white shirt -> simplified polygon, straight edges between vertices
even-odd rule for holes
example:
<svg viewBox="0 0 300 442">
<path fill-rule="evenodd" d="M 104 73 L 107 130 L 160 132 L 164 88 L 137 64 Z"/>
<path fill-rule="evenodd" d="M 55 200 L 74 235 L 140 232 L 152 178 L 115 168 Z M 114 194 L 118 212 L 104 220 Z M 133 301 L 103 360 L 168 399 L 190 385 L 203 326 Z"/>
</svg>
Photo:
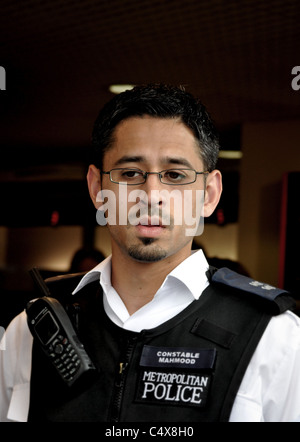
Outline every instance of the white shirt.
<svg viewBox="0 0 300 442">
<path fill-rule="evenodd" d="M 281 315 L 272 318 L 249 364 L 235 400 L 230 418 L 230 422 L 275 422 L 300 421 L 300 319 L 289 311 Z M 122 300 L 111 285 L 111 258 L 109 257 L 84 276 L 74 293 L 86 284 L 99 278 L 104 294 L 104 308 L 110 319 L 119 326 L 128 330 L 139 332 L 143 329 L 153 328 L 173 317 L 190 304 L 194 299 L 198 299 L 209 283 L 205 274 L 208 265 L 202 251 L 198 251 L 185 260 L 168 275 L 152 301 L 130 316 Z M 31 363 L 31 354 L 32 338 L 27 326 L 25 312 L 14 319 L 7 330 L 2 344 L 7 349 L 0 351 L 0 421 L 26 421 L 28 412 Z"/>
</svg>

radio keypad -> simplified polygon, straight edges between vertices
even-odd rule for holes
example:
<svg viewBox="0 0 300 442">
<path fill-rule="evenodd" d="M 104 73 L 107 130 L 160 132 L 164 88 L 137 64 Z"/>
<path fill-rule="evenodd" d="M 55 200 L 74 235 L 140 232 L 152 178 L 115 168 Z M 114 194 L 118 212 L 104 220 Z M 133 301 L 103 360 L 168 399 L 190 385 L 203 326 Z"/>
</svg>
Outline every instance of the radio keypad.
<svg viewBox="0 0 300 442">
<path fill-rule="evenodd" d="M 54 364 L 64 378 L 68 380 L 72 379 L 78 370 L 80 366 L 80 360 L 73 346 L 69 342 L 67 338 L 62 335 L 58 335 L 54 340 L 49 346 L 50 356 L 53 360 Z"/>
</svg>

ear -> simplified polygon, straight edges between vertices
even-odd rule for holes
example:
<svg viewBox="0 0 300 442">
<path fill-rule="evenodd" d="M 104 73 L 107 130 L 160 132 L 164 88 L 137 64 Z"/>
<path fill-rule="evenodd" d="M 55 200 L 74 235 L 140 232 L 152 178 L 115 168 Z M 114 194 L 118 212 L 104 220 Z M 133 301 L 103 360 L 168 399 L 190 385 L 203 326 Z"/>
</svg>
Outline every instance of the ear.
<svg viewBox="0 0 300 442">
<path fill-rule="evenodd" d="M 97 196 L 101 189 L 101 181 L 100 170 L 93 165 L 90 165 L 88 171 L 87 176 L 87 180 L 89 192 L 90 196 L 95 207 L 97 209 L 101 206 L 101 202 L 97 201 Z"/>
<path fill-rule="evenodd" d="M 206 180 L 206 185 L 204 205 L 204 217 L 209 217 L 214 211 L 217 206 L 221 196 L 222 190 L 222 176 L 220 170 L 213 170 L 208 176 Z"/>
</svg>

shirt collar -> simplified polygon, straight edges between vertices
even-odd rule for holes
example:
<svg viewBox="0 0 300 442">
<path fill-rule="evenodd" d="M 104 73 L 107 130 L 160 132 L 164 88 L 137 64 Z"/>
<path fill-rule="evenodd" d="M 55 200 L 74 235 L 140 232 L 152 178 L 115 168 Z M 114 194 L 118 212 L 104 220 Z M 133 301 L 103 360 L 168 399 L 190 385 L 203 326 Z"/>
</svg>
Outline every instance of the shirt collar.
<svg viewBox="0 0 300 442">
<path fill-rule="evenodd" d="M 195 299 L 198 299 L 203 290 L 208 284 L 208 280 L 206 276 L 206 272 L 209 266 L 202 250 L 192 251 L 191 255 L 181 263 L 167 275 L 162 287 L 173 279 L 177 279 L 187 287 Z M 111 286 L 111 256 L 109 256 L 90 271 L 83 277 L 78 285 L 73 292 L 74 295 L 76 293 L 81 289 L 88 284 L 98 279 L 106 293 Z"/>
<path fill-rule="evenodd" d="M 193 250 L 190 256 L 182 262 L 174 269 L 170 273 L 166 278 L 165 283 L 172 278 L 174 278 L 180 281 L 187 287 L 195 299 L 198 299 L 201 294 L 208 284 L 209 283 L 206 275 L 209 265 L 206 259 L 202 250 Z"/>
<path fill-rule="evenodd" d="M 102 283 L 106 285 L 111 285 L 111 256 L 109 256 L 100 263 L 86 274 L 81 280 L 75 289 L 72 294 L 75 294 L 84 287 L 88 284 L 97 280 L 102 284 Z"/>
</svg>

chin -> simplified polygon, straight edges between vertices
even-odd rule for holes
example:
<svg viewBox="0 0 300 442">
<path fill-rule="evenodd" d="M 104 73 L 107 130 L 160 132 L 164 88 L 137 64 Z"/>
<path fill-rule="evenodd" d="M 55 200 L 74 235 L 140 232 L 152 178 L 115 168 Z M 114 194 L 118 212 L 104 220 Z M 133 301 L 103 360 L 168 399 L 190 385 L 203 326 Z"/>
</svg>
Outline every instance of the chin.
<svg viewBox="0 0 300 442">
<path fill-rule="evenodd" d="M 143 238 L 143 245 L 133 246 L 128 249 L 128 253 L 130 257 L 140 262 L 148 262 L 148 263 L 160 261 L 167 257 L 167 251 L 158 246 L 150 247 L 155 241 L 151 238 Z"/>
</svg>

